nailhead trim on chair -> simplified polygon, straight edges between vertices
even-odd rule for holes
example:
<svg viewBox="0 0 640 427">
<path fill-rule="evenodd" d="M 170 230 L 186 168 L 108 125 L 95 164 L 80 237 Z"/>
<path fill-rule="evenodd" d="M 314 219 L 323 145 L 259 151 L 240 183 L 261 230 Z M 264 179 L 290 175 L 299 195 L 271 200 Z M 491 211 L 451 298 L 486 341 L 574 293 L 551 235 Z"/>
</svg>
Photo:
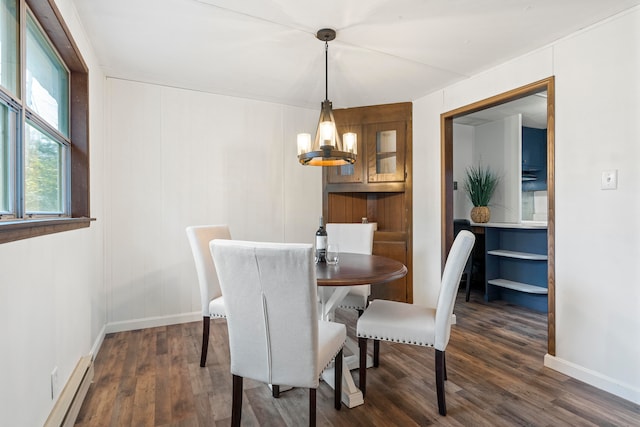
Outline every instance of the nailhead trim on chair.
<svg viewBox="0 0 640 427">
<path fill-rule="evenodd" d="M 210 313 L 210 317 L 215 318 L 225 318 L 227 317 L 223 315 L 211 314 Z"/>
<path fill-rule="evenodd" d="M 360 306 L 350 305 L 345 305 L 339 304 L 338 306 L 339 308 L 348 309 L 363 310 L 367 307 Z"/>
<path fill-rule="evenodd" d="M 433 347 L 434 345 L 433 344 L 425 343 L 414 341 L 410 341 L 392 338 L 384 337 L 380 337 L 369 335 L 357 334 L 358 338 L 365 338 L 370 339 L 387 341 L 401 343 L 405 344 L 409 344 L 428 347 Z"/>
<path fill-rule="evenodd" d="M 344 344 L 346 343 L 346 339 L 345 341 L 338 351 L 331 357 L 329 363 L 321 370 L 320 375 L 320 379 L 321 377 L 323 372 L 331 365 L 331 361 L 333 361 L 338 353 L 344 348 Z"/>
</svg>

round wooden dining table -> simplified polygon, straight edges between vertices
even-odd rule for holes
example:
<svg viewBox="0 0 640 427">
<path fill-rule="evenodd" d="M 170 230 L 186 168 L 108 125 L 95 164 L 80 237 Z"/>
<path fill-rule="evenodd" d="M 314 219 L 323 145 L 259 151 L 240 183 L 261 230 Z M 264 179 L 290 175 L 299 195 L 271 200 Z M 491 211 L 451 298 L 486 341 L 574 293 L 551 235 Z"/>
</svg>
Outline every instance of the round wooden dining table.
<svg viewBox="0 0 640 427">
<path fill-rule="evenodd" d="M 339 264 L 316 263 L 316 270 L 317 282 L 321 305 L 320 316 L 323 320 L 333 320 L 335 310 L 347 294 L 351 286 L 364 285 L 381 285 L 404 277 L 408 271 L 405 265 L 400 262 L 383 256 L 349 253 L 339 253 Z M 359 366 L 357 344 L 348 336 L 345 345 L 351 352 L 351 356 L 345 356 L 344 364 L 347 368 L 343 370 L 342 400 L 348 408 L 352 408 L 364 403 L 361 391 L 357 388 L 349 371 Z M 333 376 L 332 369 L 323 371 L 323 379 L 333 387 L 332 380 Z"/>
<path fill-rule="evenodd" d="M 318 286 L 350 286 L 367 284 L 376 285 L 387 283 L 403 277 L 407 274 L 407 269 L 405 265 L 395 260 L 383 256 L 349 253 L 340 253 L 338 264 L 332 265 L 325 263 L 316 263 L 316 273 Z"/>
</svg>

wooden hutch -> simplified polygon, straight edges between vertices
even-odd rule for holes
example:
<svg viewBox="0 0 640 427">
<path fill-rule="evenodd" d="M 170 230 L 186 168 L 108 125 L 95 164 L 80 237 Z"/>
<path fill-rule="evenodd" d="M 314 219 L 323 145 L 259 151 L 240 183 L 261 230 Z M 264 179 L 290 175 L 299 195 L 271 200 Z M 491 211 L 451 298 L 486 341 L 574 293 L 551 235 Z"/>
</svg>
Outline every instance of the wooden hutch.
<svg viewBox="0 0 640 427">
<path fill-rule="evenodd" d="M 374 237 L 373 253 L 398 260 L 407 266 L 408 274 L 403 278 L 388 284 L 372 287 L 370 298 L 412 302 L 413 298 L 412 273 L 412 103 L 402 103 L 333 110 L 339 133 L 352 132 L 357 133 L 357 161 L 352 165 L 323 168 L 323 215 L 327 222 L 361 222 L 365 216 L 369 222 L 378 223 Z"/>
</svg>

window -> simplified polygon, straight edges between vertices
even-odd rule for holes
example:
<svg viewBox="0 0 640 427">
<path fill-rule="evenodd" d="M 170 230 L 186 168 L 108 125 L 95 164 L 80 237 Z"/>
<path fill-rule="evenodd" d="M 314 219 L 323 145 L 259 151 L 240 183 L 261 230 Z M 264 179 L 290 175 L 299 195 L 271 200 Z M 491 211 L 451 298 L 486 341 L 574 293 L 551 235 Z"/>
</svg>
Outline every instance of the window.
<svg viewBox="0 0 640 427">
<path fill-rule="evenodd" d="M 0 0 L 0 243 L 89 226 L 88 143 L 88 78 L 87 69 L 54 3 L 46 0 Z M 39 24 L 46 22 L 46 29 Z"/>
</svg>

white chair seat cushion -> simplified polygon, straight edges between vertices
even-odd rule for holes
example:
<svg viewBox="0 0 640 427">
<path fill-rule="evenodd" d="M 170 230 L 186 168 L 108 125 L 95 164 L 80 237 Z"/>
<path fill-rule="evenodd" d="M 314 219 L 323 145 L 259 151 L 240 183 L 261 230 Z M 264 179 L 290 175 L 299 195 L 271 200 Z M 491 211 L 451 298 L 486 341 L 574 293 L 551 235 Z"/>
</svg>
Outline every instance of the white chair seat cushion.
<svg viewBox="0 0 640 427">
<path fill-rule="evenodd" d="M 319 320 L 318 325 L 318 368 L 317 372 L 319 376 L 322 372 L 330 363 L 343 346 L 346 339 L 346 328 L 344 324 L 336 323 L 327 321 Z"/>
<path fill-rule="evenodd" d="M 217 318 L 226 318 L 226 312 L 224 304 L 224 297 L 220 296 L 211 300 L 209 304 L 209 309 L 210 317 Z"/>
<path fill-rule="evenodd" d="M 349 309 L 363 310 L 367 307 L 367 303 L 370 292 L 370 285 L 361 285 L 359 286 L 352 286 L 349 292 L 339 304 L 339 307 Z"/>
<path fill-rule="evenodd" d="M 357 336 L 364 338 L 389 341 L 424 346 L 433 346 L 435 341 L 435 309 L 411 304 L 384 300 L 373 300 L 357 322 Z"/>
</svg>

